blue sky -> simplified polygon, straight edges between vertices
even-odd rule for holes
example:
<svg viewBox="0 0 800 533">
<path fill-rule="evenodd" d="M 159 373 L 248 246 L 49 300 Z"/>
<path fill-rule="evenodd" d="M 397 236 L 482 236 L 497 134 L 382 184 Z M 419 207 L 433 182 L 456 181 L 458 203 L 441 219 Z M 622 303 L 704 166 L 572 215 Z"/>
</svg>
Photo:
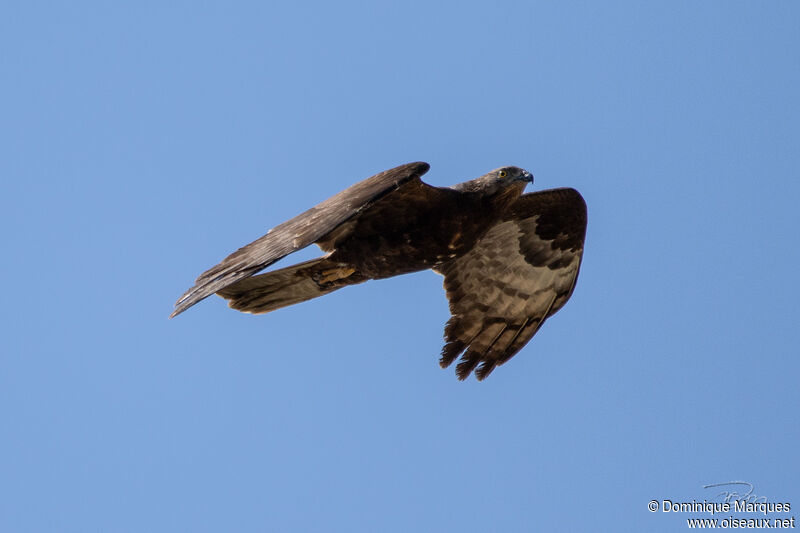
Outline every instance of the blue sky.
<svg viewBox="0 0 800 533">
<path fill-rule="evenodd" d="M 0 131 L 0 213 L 6 286 L 0 326 L 0 531 L 681 531 L 695 514 L 648 512 L 649 500 L 719 500 L 705 484 L 744 479 L 771 502 L 791 502 L 794 516 L 800 509 L 800 448 L 798 228 L 800 120 L 800 6 L 794 2 L 531 2 L 65 3 L 8 2 L 0 10 L 2 124 Z M 272 227 L 374 172 L 419 159 L 433 165 L 425 181 L 448 186 L 510 163 L 535 174 L 534 189 L 575 186 L 588 202 L 589 222 L 582 272 L 573 298 L 517 356 L 483 382 L 459 382 L 436 364 L 448 311 L 439 276 L 426 272 L 365 284 L 265 316 L 240 315 L 215 297 L 168 321 L 173 302 L 200 272 Z"/>
</svg>

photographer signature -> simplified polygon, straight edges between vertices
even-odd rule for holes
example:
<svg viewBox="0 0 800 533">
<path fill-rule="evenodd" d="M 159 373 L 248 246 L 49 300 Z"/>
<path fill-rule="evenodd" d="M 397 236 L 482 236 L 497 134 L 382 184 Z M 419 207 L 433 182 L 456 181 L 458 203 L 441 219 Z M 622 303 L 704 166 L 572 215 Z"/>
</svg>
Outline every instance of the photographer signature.
<svg viewBox="0 0 800 533">
<path fill-rule="evenodd" d="M 760 501 L 766 503 L 768 498 L 765 496 L 757 496 L 753 493 L 754 487 L 751 483 L 743 481 L 733 481 L 729 482 L 704 485 L 704 489 L 719 487 L 733 486 L 746 487 L 746 491 L 742 494 L 734 490 L 724 490 L 717 494 L 717 496 L 723 496 L 723 503 L 729 503 L 733 501 L 741 501 L 751 503 L 756 503 Z"/>
</svg>

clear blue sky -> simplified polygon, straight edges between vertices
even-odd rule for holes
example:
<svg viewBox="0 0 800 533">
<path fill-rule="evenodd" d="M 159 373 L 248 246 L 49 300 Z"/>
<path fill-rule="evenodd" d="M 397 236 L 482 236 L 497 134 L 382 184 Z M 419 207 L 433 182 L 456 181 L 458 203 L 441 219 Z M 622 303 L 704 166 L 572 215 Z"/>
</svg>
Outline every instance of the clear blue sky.
<svg viewBox="0 0 800 533">
<path fill-rule="evenodd" d="M 394 2 L 136 2 L 6 2 L 0 10 L 1 49 L 0 212 L 5 286 L 0 327 L 0 530 L 5 532 L 432 531 L 683 531 L 687 514 L 648 512 L 649 500 L 700 501 L 716 497 L 704 484 L 745 479 L 772 502 L 790 502 L 800 517 L 800 348 L 800 213 L 800 4 L 793 2 Z M 417 159 L 432 163 L 427 182 L 446 186 L 510 163 L 535 174 L 534 189 L 575 186 L 589 203 L 589 224 L 582 272 L 573 298 L 516 357 L 483 382 L 459 382 L 436 364 L 448 311 L 439 275 L 425 272 L 359 286 L 265 316 L 244 316 L 213 297 L 173 321 L 167 320 L 174 301 L 200 272 L 273 226 L 377 171 Z"/>
</svg>

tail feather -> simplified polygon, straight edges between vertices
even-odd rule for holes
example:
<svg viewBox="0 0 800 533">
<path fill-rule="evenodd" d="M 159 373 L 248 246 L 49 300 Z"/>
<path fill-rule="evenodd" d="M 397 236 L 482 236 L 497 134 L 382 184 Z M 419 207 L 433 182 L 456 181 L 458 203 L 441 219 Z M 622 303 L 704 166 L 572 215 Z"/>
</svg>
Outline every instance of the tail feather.
<svg viewBox="0 0 800 533">
<path fill-rule="evenodd" d="M 263 274 L 247 278 L 232 284 L 216 293 L 229 301 L 229 307 L 241 311 L 256 314 L 265 313 L 327 294 L 345 286 L 367 281 L 351 269 L 343 270 L 351 275 L 331 280 L 329 272 L 341 269 L 341 265 L 333 264 L 325 257 L 323 257 Z"/>
</svg>

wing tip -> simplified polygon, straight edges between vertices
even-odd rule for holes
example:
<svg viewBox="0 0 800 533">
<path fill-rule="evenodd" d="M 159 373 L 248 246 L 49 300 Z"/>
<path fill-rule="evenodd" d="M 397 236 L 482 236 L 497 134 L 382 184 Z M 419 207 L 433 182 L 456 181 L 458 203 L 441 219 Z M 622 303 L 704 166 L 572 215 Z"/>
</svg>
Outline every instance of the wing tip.
<svg viewBox="0 0 800 533">
<path fill-rule="evenodd" d="M 460 362 L 456 366 L 456 376 L 459 381 L 464 381 L 475 369 L 477 365 L 481 362 L 481 358 L 480 354 L 469 349 L 462 357 Z"/>
<path fill-rule="evenodd" d="M 174 306 L 175 308 L 169 316 L 169 320 L 177 316 L 183 312 L 196 303 L 197 302 L 193 302 L 188 304 L 184 301 L 178 300 Z"/>
<path fill-rule="evenodd" d="M 168 318 L 172 319 L 182 313 L 209 295 L 198 295 L 198 286 L 194 286 L 185 293 L 175 302 L 173 311 Z"/>
</svg>

